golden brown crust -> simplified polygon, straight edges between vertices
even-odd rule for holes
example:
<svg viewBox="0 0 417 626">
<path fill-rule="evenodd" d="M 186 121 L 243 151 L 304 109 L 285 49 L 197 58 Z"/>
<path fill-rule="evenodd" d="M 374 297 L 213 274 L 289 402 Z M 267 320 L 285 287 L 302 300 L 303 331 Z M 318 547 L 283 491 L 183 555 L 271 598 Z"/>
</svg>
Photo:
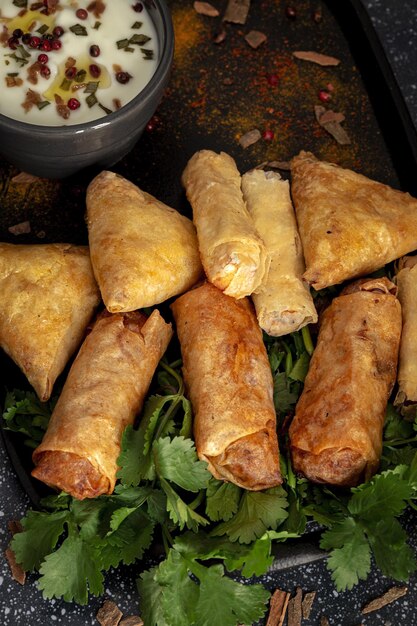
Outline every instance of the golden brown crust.
<svg viewBox="0 0 417 626">
<path fill-rule="evenodd" d="M 395 381 L 398 351 L 401 332 L 401 307 L 396 297 L 391 293 L 392 285 L 388 279 L 370 280 L 369 285 L 362 281 L 349 287 L 349 292 L 334 299 L 331 305 L 323 313 L 317 345 L 312 357 L 302 394 L 297 404 L 295 417 L 290 427 L 290 445 L 294 468 L 311 480 L 343 486 L 351 486 L 369 478 L 378 468 L 382 444 L 382 431 L 387 402 Z"/>
<path fill-rule="evenodd" d="M 199 458 L 208 462 L 210 471 L 216 478 L 228 480 L 247 489 L 256 490 L 274 486 L 281 483 L 279 468 L 278 445 L 275 429 L 275 412 L 273 402 L 273 381 L 265 348 L 253 308 L 248 299 L 237 300 L 226 295 L 208 282 L 180 297 L 172 305 L 182 352 L 184 378 L 194 412 L 194 435 Z"/>
<path fill-rule="evenodd" d="M 264 244 L 255 228 L 242 196 L 240 174 L 232 157 L 223 152 L 219 154 L 209 150 L 200 150 L 190 159 L 182 175 L 182 182 L 193 211 L 193 220 L 196 226 L 202 263 L 208 280 L 228 295 L 239 298 L 249 295 L 255 291 L 260 284 L 269 264 L 269 260 Z"/>
<path fill-rule="evenodd" d="M 59 487 L 62 476 L 60 461 L 62 453 L 74 455 L 91 464 L 94 471 L 101 476 L 100 485 L 108 484 L 107 493 L 112 493 L 115 484 L 121 437 L 126 426 L 133 423 L 135 417 L 140 411 L 154 372 L 165 350 L 172 335 L 171 325 L 165 323 L 158 311 L 154 310 L 149 319 L 139 312 L 100 317 L 84 342 L 72 366 L 62 392 L 59 398 L 43 441 L 32 454 L 35 465 L 42 461 L 43 454 L 48 452 L 48 483 Z M 72 457 L 71 469 L 74 483 L 65 483 L 66 490 L 77 498 L 92 497 L 90 490 L 80 494 L 79 485 L 84 483 L 83 468 L 79 461 Z M 54 466 L 57 475 L 54 480 Z"/>
<path fill-rule="evenodd" d="M 304 277 L 316 290 L 366 274 L 382 267 L 387 263 L 417 248 L 417 200 L 408 194 L 397 190 L 352 171 L 327 162 L 319 161 L 311 153 L 302 152 L 291 161 L 292 182 L 291 189 L 307 268 Z"/>
<path fill-rule="evenodd" d="M 301 243 L 289 191 L 289 182 L 281 179 L 278 173 L 254 170 L 242 176 L 242 189 L 247 206 L 256 228 L 263 240 L 271 260 L 268 270 L 265 274 L 261 284 L 252 296 L 260 326 L 271 336 L 281 336 L 297 330 L 308 324 L 317 322 L 317 313 L 307 284 L 302 278 L 305 267 Z"/>
<path fill-rule="evenodd" d="M 100 294 L 93 275 L 88 247 L 65 244 L 19 245 L 0 243 L 0 345 L 22 370 L 42 401 L 46 401 L 50 397 L 55 381 L 82 340 L 86 328 L 100 300 Z"/>
<path fill-rule="evenodd" d="M 396 277 L 398 289 L 398 297 L 402 307 L 403 325 L 400 349 L 398 376 L 398 389 L 395 404 L 400 407 L 403 414 L 414 413 L 417 400 L 417 256 L 409 256 L 401 259 L 399 272 Z"/>
<path fill-rule="evenodd" d="M 190 220 L 122 177 L 111 172 L 104 171 L 91 182 L 87 191 L 87 218 L 92 265 L 106 306 L 110 312 L 125 312 L 155 305 L 190 288 L 201 277 L 202 271 L 195 228 Z"/>
</svg>

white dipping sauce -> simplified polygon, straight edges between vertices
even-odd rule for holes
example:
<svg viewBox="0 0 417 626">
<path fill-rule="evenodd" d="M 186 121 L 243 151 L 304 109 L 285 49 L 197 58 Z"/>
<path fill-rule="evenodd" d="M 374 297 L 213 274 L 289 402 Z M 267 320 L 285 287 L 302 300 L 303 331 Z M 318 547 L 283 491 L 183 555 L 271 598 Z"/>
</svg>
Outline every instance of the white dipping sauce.
<svg viewBox="0 0 417 626">
<path fill-rule="evenodd" d="M 158 42 L 154 26 L 143 3 L 135 0 L 101 0 L 97 2 L 68 0 L 37 2 L 29 0 L 0 0 L 0 114 L 32 124 L 54 126 L 77 124 L 104 117 L 132 100 L 148 83 L 156 69 L 158 57 Z"/>
</svg>

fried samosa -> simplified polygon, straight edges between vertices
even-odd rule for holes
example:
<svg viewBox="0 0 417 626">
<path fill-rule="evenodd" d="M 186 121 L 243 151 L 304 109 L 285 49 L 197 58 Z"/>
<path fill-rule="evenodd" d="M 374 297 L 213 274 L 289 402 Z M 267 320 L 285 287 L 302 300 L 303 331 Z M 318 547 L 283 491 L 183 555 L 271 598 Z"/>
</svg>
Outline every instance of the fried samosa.
<svg viewBox="0 0 417 626">
<path fill-rule="evenodd" d="M 203 272 L 199 255 L 197 239 L 194 226 L 190 220 L 142 190 L 124 178 L 111 172 L 105 171 L 94 178 L 87 190 L 87 219 L 90 251 L 93 268 L 105 305 L 110 312 L 126 312 L 155 305 L 183 292 L 195 283 Z"/>
<path fill-rule="evenodd" d="M 172 326 L 165 322 L 158 311 L 154 310 L 149 318 L 140 312 L 99 316 L 75 359 L 53 413 L 44 439 L 33 453 L 33 460 L 36 466 L 32 473 L 34 477 L 79 499 L 89 498 L 112 493 L 116 481 L 117 465 L 122 434 L 126 426 L 132 423 L 140 411 L 156 368 L 172 336 Z"/>
<path fill-rule="evenodd" d="M 179 297 L 172 306 L 182 353 L 184 379 L 194 411 L 194 434 L 197 452 L 200 459 L 206 461 L 214 477 L 232 482 L 248 490 L 260 490 L 281 484 L 275 413 L 273 399 L 273 380 L 265 347 L 252 305 L 248 298 L 237 300 L 223 293 L 213 285 L 207 282 Z"/>
<path fill-rule="evenodd" d="M 417 248 L 417 200 L 408 194 L 372 180 L 362 175 L 334 164 L 320 161 L 312 153 L 302 152 L 291 161 L 292 184 L 291 188 L 306 264 L 305 280 L 318 290 L 373 271 Z"/>
<path fill-rule="evenodd" d="M 193 155 L 182 174 L 182 182 L 193 211 L 193 220 L 196 226 L 201 259 L 208 280 L 226 294 L 238 298 L 252 294 L 260 285 L 269 263 L 269 259 L 263 242 L 256 231 L 251 217 L 244 202 L 241 189 L 241 176 L 232 157 L 223 152 L 218 154 L 209 150 L 202 150 Z"/>
<path fill-rule="evenodd" d="M 317 313 L 307 283 L 301 278 L 305 268 L 302 249 L 293 207 L 290 196 L 288 181 L 282 180 L 278 173 L 253 170 L 242 176 L 242 187 L 244 198 L 256 228 L 263 240 L 271 260 L 269 268 L 256 292 L 252 296 L 260 326 L 271 336 L 281 336 L 297 330 L 308 324 L 317 322 Z"/>
<path fill-rule="evenodd" d="M 374 279 L 361 279 L 348 286 L 332 302 L 322 315 L 317 345 L 311 360 L 303 391 L 297 404 L 295 416 L 289 429 L 290 447 L 294 469 L 314 482 L 350 487 L 370 478 L 378 469 L 382 446 L 382 433 L 387 403 L 395 381 L 401 329 L 401 307 L 396 295 L 396 286 L 386 278 Z"/>
<path fill-rule="evenodd" d="M 100 293 L 93 275 L 88 247 L 65 244 L 20 245 L 0 243 L 0 345 L 21 369 L 42 402 L 50 398 L 54 383 L 81 342 L 86 329 L 100 301 Z"/>
<path fill-rule="evenodd" d="M 403 326 L 401 339 L 398 374 L 398 391 L 395 400 L 395 405 L 400 406 L 404 415 L 410 414 L 415 415 L 417 400 L 417 256 L 407 256 L 400 259 L 396 280 L 398 288 L 398 296 L 402 309 Z"/>
</svg>

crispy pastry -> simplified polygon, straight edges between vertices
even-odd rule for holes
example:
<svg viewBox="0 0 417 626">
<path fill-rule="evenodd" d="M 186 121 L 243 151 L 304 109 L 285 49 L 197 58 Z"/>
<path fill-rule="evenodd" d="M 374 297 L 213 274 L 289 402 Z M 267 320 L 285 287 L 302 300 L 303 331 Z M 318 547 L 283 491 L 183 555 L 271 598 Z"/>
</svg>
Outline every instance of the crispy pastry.
<svg viewBox="0 0 417 626">
<path fill-rule="evenodd" d="M 417 200 L 405 193 L 333 164 L 317 160 L 311 153 L 302 152 L 291 161 L 292 184 L 291 189 L 307 268 L 304 277 L 315 289 L 321 289 L 373 271 L 417 248 Z"/>
<path fill-rule="evenodd" d="M 251 303 L 247 298 L 238 300 L 227 296 L 210 283 L 205 283 L 181 296 L 172 305 L 182 352 L 184 379 L 194 411 L 194 437 L 199 458 L 209 463 L 208 468 L 216 478 L 229 481 L 249 490 L 260 490 L 281 484 L 275 412 L 273 401 L 273 385 L 272 376 L 261 332 Z"/>
<path fill-rule="evenodd" d="M 301 277 L 305 269 L 302 249 L 294 212 L 290 197 L 288 181 L 282 180 L 278 173 L 254 170 L 242 176 L 242 188 L 244 197 L 256 228 L 263 240 L 271 260 L 268 272 L 266 273 L 260 286 L 252 296 L 260 326 L 271 336 L 281 336 L 297 330 L 308 324 L 317 322 L 317 315 L 309 287 Z"/>
<path fill-rule="evenodd" d="M 396 279 L 398 290 L 398 296 L 402 309 L 403 325 L 400 349 L 398 376 L 398 391 L 395 400 L 395 404 L 400 407 L 403 414 L 412 413 L 414 416 L 417 402 L 417 255 L 401 258 Z"/>
<path fill-rule="evenodd" d="M 65 244 L 19 245 L 0 243 L 0 345 L 21 369 L 42 402 L 49 399 L 54 384 L 70 357 L 80 344 L 86 329 L 100 300 L 100 294 L 93 275 L 88 247 Z"/>
<path fill-rule="evenodd" d="M 32 473 L 34 477 L 79 499 L 89 498 L 112 493 L 115 484 L 120 444 L 123 431 L 127 425 L 132 424 L 142 405 L 158 362 L 164 353 L 172 335 L 171 325 L 165 322 L 155 309 L 149 318 L 139 312 L 110 315 L 99 317 L 83 344 L 72 366 L 62 392 L 59 398 L 43 441 L 33 453 L 33 460 L 36 466 Z"/>
<path fill-rule="evenodd" d="M 190 220 L 164 204 L 122 177 L 111 172 L 104 171 L 91 182 L 87 191 L 87 219 L 92 266 L 105 304 L 109 312 L 125 312 L 155 305 L 186 290 L 198 280 L 202 272 L 195 229 Z"/>
<path fill-rule="evenodd" d="M 312 481 L 342 486 L 353 486 L 371 477 L 378 468 L 382 445 L 382 432 L 387 402 L 395 381 L 401 329 L 401 306 L 395 294 L 397 287 L 386 278 L 374 279 L 362 279 L 346 287 L 323 313 L 317 345 L 312 357 L 304 388 L 296 407 L 296 413 L 289 430 L 291 451 L 294 469 Z"/>
<path fill-rule="evenodd" d="M 189 201 L 193 210 L 193 220 L 196 226 L 202 263 L 208 280 L 228 295 L 239 298 L 249 295 L 259 287 L 269 262 L 264 244 L 256 231 L 242 196 L 240 174 L 233 159 L 225 153 L 218 154 L 209 150 L 203 150 L 196 153 L 189 161 L 182 176 L 182 180 Z"/>
</svg>

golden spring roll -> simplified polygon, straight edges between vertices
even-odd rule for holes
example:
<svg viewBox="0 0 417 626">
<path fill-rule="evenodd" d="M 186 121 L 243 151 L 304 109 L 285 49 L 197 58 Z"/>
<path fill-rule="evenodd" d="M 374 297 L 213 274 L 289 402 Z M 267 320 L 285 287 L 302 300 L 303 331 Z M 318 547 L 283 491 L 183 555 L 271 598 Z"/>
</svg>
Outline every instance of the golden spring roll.
<svg viewBox="0 0 417 626">
<path fill-rule="evenodd" d="M 396 280 L 398 288 L 398 297 L 402 308 L 403 326 L 400 347 L 398 375 L 398 391 L 395 400 L 395 405 L 400 406 L 403 414 L 415 414 L 417 402 L 417 256 L 407 256 L 400 259 Z"/>
<path fill-rule="evenodd" d="M 401 307 L 396 295 L 396 286 L 386 278 L 359 280 L 345 288 L 323 313 L 317 345 L 311 360 L 303 391 L 297 404 L 295 416 L 289 429 L 290 445 L 294 469 L 307 477 L 310 481 L 348 487 L 369 479 L 378 469 L 382 446 L 382 433 L 387 402 L 395 381 L 401 329 Z"/>
<path fill-rule="evenodd" d="M 125 312 L 155 305 L 190 288 L 200 277 L 203 272 L 201 264 L 195 227 L 189 219 L 172 209 L 124 178 L 111 172 L 105 171 L 93 179 L 87 190 L 87 221 L 91 258 L 94 272 L 99 285 L 104 303 L 110 312 Z"/>
<path fill-rule="evenodd" d="M 141 408 L 155 370 L 172 336 L 171 325 L 165 322 L 158 311 L 154 310 L 148 319 L 140 312 L 117 314 L 99 317 L 83 344 L 72 366 L 65 384 L 52 415 L 51 420 L 43 440 L 33 453 L 33 460 L 36 466 L 32 473 L 34 477 L 79 499 L 89 498 L 112 493 L 115 483 L 122 433 L 126 426 L 133 423 Z"/>
<path fill-rule="evenodd" d="M 260 326 L 271 336 L 280 336 L 298 330 L 307 324 L 317 322 L 317 314 L 308 285 L 301 277 L 305 269 L 302 248 L 290 195 L 288 181 L 282 180 L 278 173 L 255 170 L 242 175 L 242 188 L 244 197 L 256 228 L 263 240 L 271 260 L 269 268 L 256 292 L 252 296 Z"/>
<path fill-rule="evenodd" d="M 202 150 L 193 155 L 183 172 L 182 181 L 193 212 L 193 220 L 196 226 L 201 259 L 208 280 L 228 295 L 239 298 L 249 295 L 259 287 L 268 265 L 269 261 L 264 244 L 256 231 L 242 196 L 240 174 L 232 157 L 225 153 L 218 154 L 209 150 Z"/>
<path fill-rule="evenodd" d="M 183 371 L 185 383 L 194 411 L 194 436 L 199 459 L 206 461 L 214 477 L 232 482 L 246 489 L 260 490 L 281 484 L 278 444 L 276 433 L 276 418 L 273 401 L 273 380 L 261 332 L 251 303 L 247 298 L 239 300 L 227 296 L 210 283 L 206 283 L 181 296 L 172 304 L 183 360 Z"/>
<path fill-rule="evenodd" d="M 303 151 L 291 160 L 291 191 L 296 213 L 306 264 L 305 280 L 317 290 L 357 277 L 363 276 L 382 267 L 387 263 L 413 251 L 417 248 L 417 199 L 406 193 L 370 179 L 360 174 L 332 163 L 320 161 L 311 153 Z"/>
<path fill-rule="evenodd" d="M 51 244 L 27 245 L 0 243 L 0 345 L 21 369 L 42 402 L 48 400 L 56 380 L 65 367 L 69 359 L 81 343 L 86 329 L 101 298 L 92 270 L 88 247 L 68 244 Z"/>
</svg>

